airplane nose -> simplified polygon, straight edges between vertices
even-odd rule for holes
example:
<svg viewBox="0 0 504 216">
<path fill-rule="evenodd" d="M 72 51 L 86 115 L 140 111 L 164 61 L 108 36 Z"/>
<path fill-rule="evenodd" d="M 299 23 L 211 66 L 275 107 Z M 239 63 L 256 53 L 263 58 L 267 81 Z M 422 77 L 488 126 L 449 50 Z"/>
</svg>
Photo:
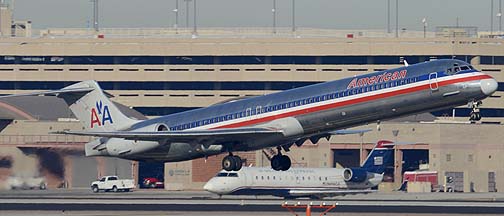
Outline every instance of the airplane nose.
<svg viewBox="0 0 504 216">
<path fill-rule="evenodd" d="M 207 182 L 204 186 L 203 189 L 209 192 L 214 192 L 214 188 L 212 183 L 211 182 Z"/>
<path fill-rule="evenodd" d="M 486 95 L 490 95 L 494 93 L 497 89 L 498 88 L 498 84 L 496 80 L 494 79 L 485 79 L 480 81 L 480 84 L 482 92 Z"/>
</svg>

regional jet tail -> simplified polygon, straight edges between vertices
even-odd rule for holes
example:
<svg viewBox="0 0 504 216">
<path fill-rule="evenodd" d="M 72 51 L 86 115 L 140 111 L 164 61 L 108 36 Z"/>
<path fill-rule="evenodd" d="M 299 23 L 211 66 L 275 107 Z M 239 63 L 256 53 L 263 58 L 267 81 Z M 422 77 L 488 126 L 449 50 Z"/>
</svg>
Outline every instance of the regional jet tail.
<svg viewBox="0 0 504 216">
<path fill-rule="evenodd" d="M 492 77 L 478 71 L 466 62 L 455 60 L 436 60 L 357 76 L 234 101 L 142 121 L 133 120 L 125 116 L 111 102 L 95 81 L 83 81 L 59 90 L 28 94 L 23 95 L 56 95 L 64 100 L 83 125 L 84 131 L 62 131 L 66 134 L 101 137 L 85 145 L 86 156 L 105 156 L 136 160 L 172 162 L 202 158 L 223 153 L 229 153 L 222 161 L 222 168 L 230 172 L 240 170 L 242 166 L 242 158 L 232 153 L 239 151 L 252 151 L 266 148 L 277 147 L 277 154 L 271 160 L 271 167 L 275 170 L 288 170 L 291 165 L 290 157 L 281 153 L 295 146 L 300 146 L 308 140 L 315 144 L 322 138 L 328 139 L 334 135 L 353 133 L 362 133 L 366 131 L 341 131 L 347 128 L 377 121 L 468 104 L 472 105 L 471 121 L 481 120 L 478 107 L 481 101 L 496 91 L 498 84 Z"/>
<path fill-rule="evenodd" d="M 393 152 L 394 143 L 387 141 L 379 141 L 369 155 L 362 166 L 357 168 L 347 168 L 343 169 L 335 168 L 292 168 L 285 172 L 276 172 L 272 169 L 266 168 L 244 167 L 240 171 L 234 172 L 221 171 L 204 185 L 204 190 L 221 195 L 269 195 L 290 198 L 302 197 L 319 198 L 342 195 L 373 192 L 371 188 L 375 187 L 382 181 L 385 168 L 389 167 L 393 167 Z"/>
</svg>

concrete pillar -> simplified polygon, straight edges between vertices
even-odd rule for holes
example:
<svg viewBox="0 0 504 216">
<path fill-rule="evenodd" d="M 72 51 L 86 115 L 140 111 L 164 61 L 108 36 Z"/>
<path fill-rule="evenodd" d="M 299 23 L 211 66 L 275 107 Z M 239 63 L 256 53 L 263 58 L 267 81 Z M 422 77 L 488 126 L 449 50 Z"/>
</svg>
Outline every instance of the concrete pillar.
<svg viewBox="0 0 504 216">
<path fill-rule="evenodd" d="M 394 185 L 395 187 L 399 187 L 402 183 L 402 168 L 403 154 L 402 150 L 398 149 L 395 150 L 395 155 L 394 176 Z"/>
<path fill-rule="evenodd" d="M 72 158 L 68 155 L 64 155 L 66 156 L 62 156 L 63 161 L 64 165 L 64 179 L 63 179 L 65 186 L 63 187 L 68 188 L 72 188 L 73 186 L 73 162 Z"/>
<path fill-rule="evenodd" d="M 5 37 L 10 37 L 12 33 L 11 31 L 12 19 L 12 14 L 10 9 L 7 4 L 1 4 L 0 2 L 0 36 Z"/>
<path fill-rule="evenodd" d="M 132 165 L 131 170 L 132 168 L 131 174 L 132 174 L 131 178 L 133 179 L 134 183 L 134 184 L 138 186 L 142 180 L 139 179 L 139 162 L 137 161 L 132 161 L 131 164 Z"/>
<path fill-rule="evenodd" d="M 97 167 L 97 173 L 96 178 L 98 179 L 102 177 L 104 175 L 106 175 L 106 166 L 105 159 L 101 157 L 96 157 Z"/>
</svg>

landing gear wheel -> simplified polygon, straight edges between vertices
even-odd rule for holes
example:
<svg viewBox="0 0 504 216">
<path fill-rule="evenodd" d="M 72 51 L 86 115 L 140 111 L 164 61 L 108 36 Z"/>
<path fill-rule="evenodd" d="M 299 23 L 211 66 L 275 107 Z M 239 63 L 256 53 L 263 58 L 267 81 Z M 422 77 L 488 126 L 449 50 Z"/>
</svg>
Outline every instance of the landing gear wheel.
<svg viewBox="0 0 504 216">
<path fill-rule="evenodd" d="M 290 169 L 291 165 L 291 159 L 286 155 L 282 155 L 280 158 L 282 166 L 281 169 L 283 171 L 288 171 L 286 170 Z"/>
<path fill-rule="evenodd" d="M 234 171 L 239 171 L 242 167 L 243 163 L 241 158 L 238 156 L 233 156 L 234 158 L 235 163 L 235 167 Z"/>
<path fill-rule="evenodd" d="M 283 169 L 282 159 L 282 155 L 276 155 L 272 157 L 271 162 L 271 166 L 273 170 L 278 171 L 283 170 L 282 167 Z"/>
<path fill-rule="evenodd" d="M 232 171 L 236 169 L 236 166 L 235 157 L 231 155 L 227 155 L 229 156 L 224 157 L 222 161 L 222 168 L 227 171 Z"/>
</svg>

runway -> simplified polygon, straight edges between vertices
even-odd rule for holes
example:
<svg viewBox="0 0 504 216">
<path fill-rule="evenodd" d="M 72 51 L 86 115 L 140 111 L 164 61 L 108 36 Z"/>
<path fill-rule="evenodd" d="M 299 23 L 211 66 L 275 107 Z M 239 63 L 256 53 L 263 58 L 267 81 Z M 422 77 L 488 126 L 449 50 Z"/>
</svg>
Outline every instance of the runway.
<svg viewBox="0 0 504 216">
<path fill-rule="evenodd" d="M 33 212 L 37 212 L 37 214 L 58 215 L 62 213 L 80 215 L 116 215 L 120 213 L 124 215 L 134 214 L 157 215 L 165 213 L 187 215 L 222 215 L 226 213 L 235 213 L 232 215 L 255 215 L 251 212 L 261 212 L 267 215 L 275 214 L 288 215 L 288 211 L 280 206 L 286 202 L 292 204 L 296 203 L 318 205 L 322 204 L 338 206 L 330 214 L 372 214 L 381 213 L 389 215 L 414 214 L 504 214 L 504 193 L 445 193 L 411 194 L 397 192 L 391 193 L 380 193 L 339 197 L 334 199 L 314 200 L 303 199 L 297 200 L 285 200 L 273 197 L 233 196 L 223 196 L 222 198 L 206 192 L 175 192 L 159 190 L 142 190 L 126 193 L 92 193 L 87 189 L 77 190 L 20 191 L 0 191 L 0 210 L 3 215 L 24 215 Z"/>
</svg>

